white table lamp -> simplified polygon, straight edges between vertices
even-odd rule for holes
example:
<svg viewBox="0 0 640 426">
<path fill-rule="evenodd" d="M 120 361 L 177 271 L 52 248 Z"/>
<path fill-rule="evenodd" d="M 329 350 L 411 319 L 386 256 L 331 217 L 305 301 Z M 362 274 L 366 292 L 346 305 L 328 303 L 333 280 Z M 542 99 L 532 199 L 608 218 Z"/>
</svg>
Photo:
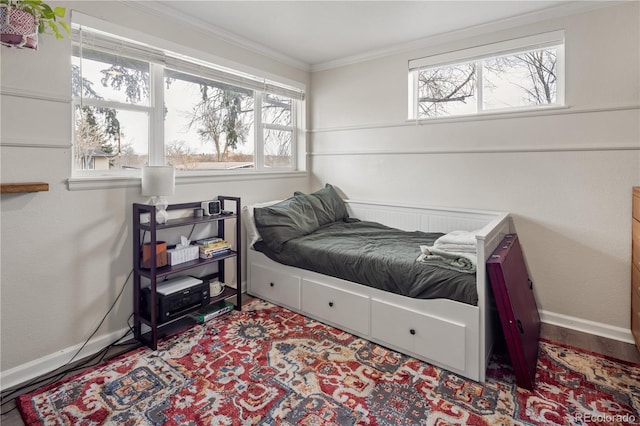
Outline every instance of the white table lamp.
<svg viewBox="0 0 640 426">
<path fill-rule="evenodd" d="M 171 166 L 144 166 L 142 169 L 142 195 L 152 196 L 148 204 L 156 206 L 156 223 L 165 223 L 168 219 L 168 214 L 166 210 L 168 203 L 165 196 L 173 195 L 175 191 L 175 169 Z"/>
</svg>

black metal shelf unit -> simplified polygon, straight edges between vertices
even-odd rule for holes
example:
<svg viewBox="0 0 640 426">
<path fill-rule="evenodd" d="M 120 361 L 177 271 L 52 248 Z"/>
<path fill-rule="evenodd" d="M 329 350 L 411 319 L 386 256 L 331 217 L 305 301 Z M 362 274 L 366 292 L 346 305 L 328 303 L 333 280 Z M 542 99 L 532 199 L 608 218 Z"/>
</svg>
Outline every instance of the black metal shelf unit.
<svg viewBox="0 0 640 426">
<path fill-rule="evenodd" d="M 233 212 L 231 214 L 196 217 L 181 217 L 169 220 L 165 223 L 161 224 L 156 223 L 156 211 L 155 206 L 137 203 L 133 203 L 133 238 L 134 334 L 136 339 L 155 350 L 159 338 L 177 331 L 193 323 L 179 319 L 168 323 L 160 324 L 158 320 L 157 306 L 158 302 L 157 292 L 157 283 L 169 275 L 206 265 L 217 263 L 218 270 L 214 275 L 224 280 L 225 259 L 235 258 L 236 276 L 236 288 L 226 286 L 222 294 L 212 297 L 209 303 L 215 303 L 236 296 L 235 310 L 241 310 L 241 222 L 240 213 L 241 203 L 239 197 L 223 196 L 218 196 L 221 206 L 221 210 Z M 175 265 L 156 267 L 156 250 L 151 250 L 150 268 L 146 269 L 141 267 L 142 257 L 141 253 L 143 233 L 148 232 L 150 247 L 155 247 L 157 242 L 162 240 L 157 235 L 164 230 L 183 226 L 203 224 L 217 222 L 217 236 L 225 240 L 225 223 L 229 220 L 235 220 L 235 250 L 228 251 L 209 259 L 197 259 Z M 149 317 L 145 318 L 141 311 L 141 280 L 142 276 L 150 280 L 150 309 Z M 174 204 L 167 206 L 168 211 L 180 210 L 191 211 L 201 207 L 201 202 Z M 141 332 L 143 323 L 150 327 L 150 331 L 146 333 Z M 149 221 L 142 223 L 140 218 L 144 215 L 148 215 Z M 206 278 L 213 277 L 209 274 Z M 229 208 L 233 203 L 233 209 Z M 159 332 L 162 327 L 163 333 Z"/>
</svg>

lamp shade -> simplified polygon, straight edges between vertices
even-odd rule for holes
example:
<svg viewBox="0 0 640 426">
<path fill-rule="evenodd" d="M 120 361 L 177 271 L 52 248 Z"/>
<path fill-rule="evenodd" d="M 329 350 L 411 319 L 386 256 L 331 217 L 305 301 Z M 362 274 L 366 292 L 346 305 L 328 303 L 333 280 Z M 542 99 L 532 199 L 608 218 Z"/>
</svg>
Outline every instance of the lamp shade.
<svg viewBox="0 0 640 426">
<path fill-rule="evenodd" d="M 142 195 L 151 196 L 165 196 L 174 194 L 175 186 L 175 169 L 171 166 L 144 166 L 142 169 Z"/>
</svg>

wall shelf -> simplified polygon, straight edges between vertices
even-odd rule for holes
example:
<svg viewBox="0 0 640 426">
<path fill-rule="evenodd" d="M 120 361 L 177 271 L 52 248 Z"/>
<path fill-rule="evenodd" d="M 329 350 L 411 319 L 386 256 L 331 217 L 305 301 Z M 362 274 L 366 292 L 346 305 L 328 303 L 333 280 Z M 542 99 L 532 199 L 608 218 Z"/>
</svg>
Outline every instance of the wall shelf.
<svg viewBox="0 0 640 426">
<path fill-rule="evenodd" d="M 0 193 L 21 193 L 42 192 L 49 191 L 49 184 L 42 182 L 27 182 L 23 183 L 6 183 L 0 184 Z"/>
</svg>

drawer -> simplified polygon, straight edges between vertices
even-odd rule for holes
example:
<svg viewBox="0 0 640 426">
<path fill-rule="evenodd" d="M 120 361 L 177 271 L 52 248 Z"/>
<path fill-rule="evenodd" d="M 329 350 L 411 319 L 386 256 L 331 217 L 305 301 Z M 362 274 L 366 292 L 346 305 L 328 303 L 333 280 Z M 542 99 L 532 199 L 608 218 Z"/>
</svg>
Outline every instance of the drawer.
<svg viewBox="0 0 640 426">
<path fill-rule="evenodd" d="M 456 323 L 440 318 L 413 311 L 379 300 L 373 299 L 371 304 L 372 314 L 371 335 L 375 338 L 415 353 L 440 364 L 460 370 L 465 370 L 466 362 L 466 327 L 462 324 Z"/>
<path fill-rule="evenodd" d="M 250 274 L 249 293 L 275 303 L 281 305 L 295 309 L 300 309 L 300 278 L 259 264 L 252 263 L 250 267 Z"/>
<path fill-rule="evenodd" d="M 360 335 L 369 336 L 369 319 L 370 315 L 369 304 L 369 297 L 347 291 L 315 281 L 304 279 L 302 281 L 302 310 L 309 314 L 348 331 L 353 331 Z"/>
<path fill-rule="evenodd" d="M 640 221 L 640 187 L 634 187 L 633 191 L 632 206 L 632 215 L 636 220 Z"/>
<path fill-rule="evenodd" d="M 634 265 L 640 268 L 640 221 L 634 220 L 632 222 L 632 261 Z"/>
</svg>

